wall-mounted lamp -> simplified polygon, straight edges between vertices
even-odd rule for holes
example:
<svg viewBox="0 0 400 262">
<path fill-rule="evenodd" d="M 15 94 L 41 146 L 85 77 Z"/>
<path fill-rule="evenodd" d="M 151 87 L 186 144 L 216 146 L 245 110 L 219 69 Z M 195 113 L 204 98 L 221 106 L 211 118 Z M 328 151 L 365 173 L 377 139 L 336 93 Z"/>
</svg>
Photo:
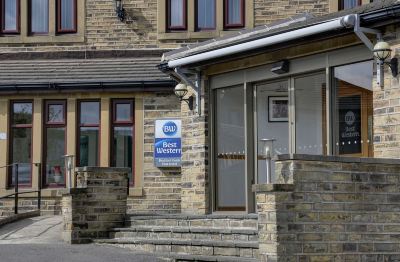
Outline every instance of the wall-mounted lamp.
<svg viewBox="0 0 400 262">
<path fill-rule="evenodd" d="M 123 5 L 122 0 L 114 0 L 115 2 L 115 10 L 117 15 L 121 22 L 123 22 L 124 21 L 126 17 L 126 13 L 124 7 L 123 9 Z"/>
<path fill-rule="evenodd" d="M 194 98 L 195 97 L 191 96 L 190 97 L 186 99 L 184 98 L 188 91 L 187 85 L 183 83 L 180 83 L 176 85 L 174 91 L 175 95 L 181 100 L 179 101 L 185 101 L 188 105 L 190 110 L 193 110 Z"/>
<path fill-rule="evenodd" d="M 391 56 L 391 51 L 390 47 L 388 43 L 383 41 L 378 41 L 373 50 L 374 55 L 378 60 L 378 69 L 379 83 L 381 87 L 383 87 L 384 79 L 384 66 L 385 64 L 389 66 L 391 70 L 392 74 L 393 77 L 397 77 L 398 73 L 398 60 L 397 58 L 393 58 L 388 62 L 385 60 Z"/>
<path fill-rule="evenodd" d="M 289 72 L 289 60 L 285 60 L 287 59 L 283 60 L 282 60 L 273 64 L 271 68 L 271 72 L 275 73 L 276 74 L 284 74 Z"/>
</svg>

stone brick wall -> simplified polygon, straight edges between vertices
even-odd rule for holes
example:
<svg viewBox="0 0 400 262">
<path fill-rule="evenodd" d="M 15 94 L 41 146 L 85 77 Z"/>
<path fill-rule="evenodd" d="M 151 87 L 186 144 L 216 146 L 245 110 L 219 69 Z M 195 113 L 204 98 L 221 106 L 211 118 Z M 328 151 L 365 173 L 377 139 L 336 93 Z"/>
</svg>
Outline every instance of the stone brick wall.
<svg viewBox="0 0 400 262">
<path fill-rule="evenodd" d="M 41 204 L 41 215 L 61 215 L 61 196 L 56 197 L 42 197 Z M 19 200 L 19 204 L 18 211 L 21 213 L 37 210 L 37 201 L 38 201 L 36 196 L 28 197 L 20 197 L 23 195 L 20 195 Z M 7 216 L 14 213 L 14 198 L 4 199 L 0 201 L 0 216 Z"/>
<path fill-rule="evenodd" d="M 283 184 L 258 185 L 254 186 L 257 196 L 257 206 L 259 213 L 259 227 L 260 253 L 263 261 L 297 261 L 312 262 L 355 261 L 398 261 L 400 257 L 400 244 L 398 240 L 400 236 L 400 195 L 399 191 L 400 181 L 400 164 L 396 160 L 301 156 L 295 156 L 289 159 L 278 161 L 277 166 L 278 183 Z"/>
<path fill-rule="evenodd" d="M 307 12 L 317 16 L 323 15 L 329 13 L 329 0 L 319 0 L 315 1 L 303 0 L 296 1 L 284 0 L 275 0 L 271 1 L 259 0 L 254 0 L 254 8 L 255 12 L 254 17 L 254 22 L 255 26 L 265 25 L 278 20 L 283 19 L 300 14 Z"/>
<path fill-rule="evenodd" d="M 373 88 L 374 127 L 374 157 L 400 158 L 400 90 L 399 75 L 395 79 L 392 75 L 389 67 L 385 65 L 385 80 L 383 89 L 377 85 L 376 76 L 374 77 Z M 400 60 L 400 25 L 396 25 L 388 28 L 384 36 L 384 40 L 390 44 L 392 49 L 392 57 L 396 57 Z"/>
<path fill-rule="evenodd" d="M 74 244 L 88 243 L 97 238 L 104 238 L 108 237 L 108 230 L 114 227 L 121 227 L 124 225 L 127 207 L 127 199 L 128 173 L 131 169 L 123 168 L 110 168 L 88 167 L 77 168 L 77 188 L 70 189 L 69 194 L 63 195 L 62 202 L 63 226 L 63 240 L 69 243 Z"/>
<path fill-rule="evenodd" d="M 209 185 L 209 178 L 208 147 L 209 143 L 208 138 L 208 90 L 203 88 L 201 108 L 202 109 L 201 116 L 193 110 L 189 110 L 188 105 L 184 102 L 182 102 L 182 120 L 183 140 L 182 144 L 183 148 L 182 163 L 182 213 L 189 214 L 207 214 L 209 211 L 211 189 Z M 207 86 L 204 80 L 202 84 L 203 87 Z"/>
<path fill-rule="evenodd" d="M 153 49 L 162 48 L 169 49 L 204 40 L 198 39 L 158 40 L 157 31 L 157 0 L 124 0 L 124 6 L 128 15 L 126 22 L 120 22 L 115 13 L 114 6 L 114 0 L 86 0 L 85 37 L 85 41 L 80 43 L 52 43 L 0 44 L 0 52 L 21 52 L 44 51 L 66 51 L 107 50 L 122 49 L 126 50 L 137 49 Z M 310 12 L 316 15 L 320 15 L 328 13 L 328 0 L 310 1 L 274 1 L 254 0 L 254 25 L 256 26 L 265 24 L 301 13 Z"/>
<path fill-rule="evenodd" d="M 169 118 L 180 118 L 181 114 L 179 101 L 174 94 L 158 94 L 144 97 L 144 148 L 143 152 L 144 156 L 144 163 L 137 163 L 143 165 L 143 196 L 137 197 L 130 197 L 128 201 L 128 209 L 130 213 L 180 213 L 181 209 L 181 168 L 158 168 L 154 166 L 154 155 L 155 120 Z"/>
</svg>

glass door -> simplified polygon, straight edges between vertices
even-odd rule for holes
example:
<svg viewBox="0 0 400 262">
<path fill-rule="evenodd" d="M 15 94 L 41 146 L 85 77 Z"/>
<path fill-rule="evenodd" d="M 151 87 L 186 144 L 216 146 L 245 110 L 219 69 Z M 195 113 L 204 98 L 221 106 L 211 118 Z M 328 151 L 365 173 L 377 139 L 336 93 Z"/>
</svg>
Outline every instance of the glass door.
<svg viewBox="0 0 400 262">
<path fill-rule="evenodd" d="M 256 137 L 257 151 L 257 184 L 267 183 L 267 162 L 263 153 L 262 143 L 260 143 L 260 139 L 274 139 L 274 154 L 289 154 L 289 94 L 288 90 L 289 82 L 288 80 L 281 80 L 281 81 L 256 85 L 255 96 L 256 94 L 256 117 L 257 133 Z M 272 182 L 274 182 L 274 165 L 272 162 L 271 171 Z"/>
<path fill-rule="evenodd" d="M 215 194 L 215 207 L 216 211 L 246 211 L 246 165 L 245 142 L 245 121 L 244 98 L 245 94 L 243 85 L 239 86 L 217 89 L 215 93 L 216 112 L 215 113 L 215 140 L 216 151 L 215 155 L 216 159 Z"/>
</svg>

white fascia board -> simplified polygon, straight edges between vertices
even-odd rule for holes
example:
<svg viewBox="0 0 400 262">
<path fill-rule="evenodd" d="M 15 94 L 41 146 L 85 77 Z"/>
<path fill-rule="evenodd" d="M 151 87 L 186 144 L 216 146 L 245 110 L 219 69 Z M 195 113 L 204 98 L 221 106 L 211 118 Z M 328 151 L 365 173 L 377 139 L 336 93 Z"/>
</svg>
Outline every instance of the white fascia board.
<svg viewBox="0 0 400 262">
<path fill-rule="evenodd" d="M 168 68 L 175 68 L 187 65 L 200 62 L 218 58 L 231 55 L 256 49 L 293 40 L 317 34 L 334 30 L 345 28 L 350 28 L 354 27 L 355 21 L 355 15 L 347 15 L 342 17 L 341 17 L 318 24 L 313 25 L 303 28 L 279 34 L 260 39 L 223 48 L 202 53 L 174 60 L 168 61 Z"/>
</svg>

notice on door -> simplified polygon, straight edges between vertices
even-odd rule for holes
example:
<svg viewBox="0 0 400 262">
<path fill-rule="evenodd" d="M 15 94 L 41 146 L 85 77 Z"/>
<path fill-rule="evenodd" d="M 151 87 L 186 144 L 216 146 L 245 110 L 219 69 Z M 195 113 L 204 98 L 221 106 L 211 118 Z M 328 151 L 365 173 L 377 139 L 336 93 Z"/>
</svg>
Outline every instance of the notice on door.
<svg viewBox="0 0 400 262">
<path fill-rule="evenodd" d="M 156 167 L 180 167 L 181 165 L 182 148 L 181 145 L 181 120 L 175 120 L 170 119 L 166 120 L 155 120 L 155 132 L 154 155 L 154 162 Z"/>
<path fill-rule="evenodd" d="M 339 98 L 339 154 L 357 154 L 362 152 L 361 129 L 361 98 L 358 94 L 354 96 L 351 96 Z"/>
</svg>

